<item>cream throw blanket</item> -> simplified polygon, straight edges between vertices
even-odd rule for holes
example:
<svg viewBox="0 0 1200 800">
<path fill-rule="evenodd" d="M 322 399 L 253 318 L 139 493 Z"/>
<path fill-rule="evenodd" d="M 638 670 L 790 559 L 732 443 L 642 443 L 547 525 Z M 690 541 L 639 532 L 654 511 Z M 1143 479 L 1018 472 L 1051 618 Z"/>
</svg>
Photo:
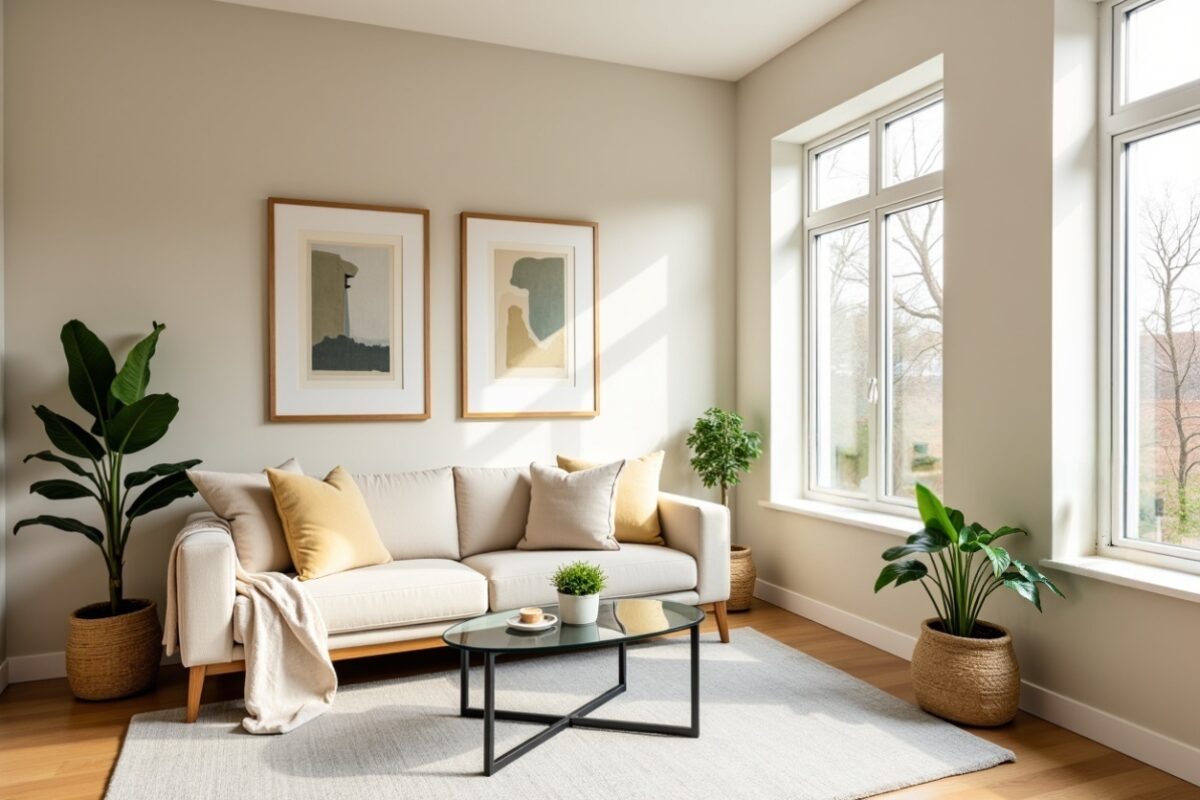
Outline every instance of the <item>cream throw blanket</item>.
<svg viewBox="0 0 1200 800">
<path fill-rule="evenodd" d="M 236 592 L 249 600 L 250 612 L 244 636 L 245 668 L 245 705 L 248 715 L 241 724 L 251 734 L 286 733 L 321 715 L 330 708 L 337 689 L 337 677 L 327 650 L 327 630 L 318 610 L 297 579 L 275 572 L 247 573 L 236 563 Z M 164 632 L 164 645 L 169 656 L 178 648 L 178 608 L 176 600 L 176 559 L 181 543 L 194 533 L 216 529 L 229 530 L 228 524 L 216 517 L 190 522 L 176 537 L 169 557 Z"/>
</svg>

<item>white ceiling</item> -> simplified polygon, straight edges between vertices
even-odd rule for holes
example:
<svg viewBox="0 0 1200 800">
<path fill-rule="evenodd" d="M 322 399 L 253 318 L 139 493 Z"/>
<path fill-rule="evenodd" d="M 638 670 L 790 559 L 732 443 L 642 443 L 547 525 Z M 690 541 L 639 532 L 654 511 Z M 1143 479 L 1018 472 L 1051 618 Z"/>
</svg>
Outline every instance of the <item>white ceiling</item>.
<svg viewBox="0 0 1200 800">
<path fill-rule="evenodd" d="M 719 79 L 737 80 L 861 0 L 222 0 L 238 4 L 358 22 Z"/>
</svg>

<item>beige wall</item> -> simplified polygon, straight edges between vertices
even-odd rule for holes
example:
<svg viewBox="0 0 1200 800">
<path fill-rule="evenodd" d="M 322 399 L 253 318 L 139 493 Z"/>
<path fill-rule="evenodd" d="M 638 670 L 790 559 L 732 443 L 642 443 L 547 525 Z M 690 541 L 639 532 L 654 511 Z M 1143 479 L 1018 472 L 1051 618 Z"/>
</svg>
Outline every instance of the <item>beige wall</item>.
<svg viewBox="0 0 1200 800">
<path fill-rule="evenodd" d="M 770 401 L 770 204 L 771 138 L 936 55 L 944 52 L 947 142 L 945 152 L 946 239 L 945 465 L 948 501 L 986 524 L 1022 524 L 1034 534 L 1018 551 L 1026 560 L 1050 556 L 1052 530 L 1072 487 L 1091 486 L 1090 458 L 1077 458 L 1083 475 L 1052 472 L 1052 461 L 1076 458 L 1066 446 L 1090 447 L 1090 437 L 1052 436 L 1052 268 L 1053 220 L 1063 218 L 1062 202 L 1052 203 L 1051 181 L 1062 176 L 1052 162 L 1054 3 L 1032 0 L 868 0 L 746 77 L 738 89 L 738 265 L 737 364 L 738 406 L 751 422 L 768 431 L 772 426 Z M 1082 578 L 1056 574 L 1069 599 L 1048 598 L 1044 616 L 1012 596 L 989 604 L 988 616 L 1012 628 L 1026 680 L 1195 746 L 1200 744 L 1195 709 L 1200 707 L 1200 683 L 1195 680 L 1200 641 L 1192 634 L 1200 620 L 1199 605 Z M 930 611 L 921 590 L 910 586 L 878 596 L 871 592 L 882 550 L 898 541 L 886 534 L 762 508 L 757 503 L 769 497 L 770 475 L 766 460 L 737 494 L 739 535 L 754 548 L 761 579 L 908 635 Z M 1059 325 L 1058 335 L 1091 341 L 1086 316 L 1075 329 Z M 1073 153 L 1086 165 L 1095 155 L 1084 146 Z M 1088 393 L 1063 392 L 1059 403 L 1074 402 Z"/>
<path fill-rule="evenodd" d="M 212 469 L 250 470 L 295 455 L 313 473 L 341 463 L 358 470 L 408 469 L 451 464 L 519 464 L 565 452 L 602 459 L 667 447 L 666 486 L 699 494 L 688 472 L 682 439 L 693 418 L 713 403 L 732 404 L 734 88 L 732 84 L 199 0 L 10 0 L 7 11 L 8 119 L 7 407 L 19 410 L 7 422 L 10 520 L 45 511 L 92 513 L 28 498 L 27 483 L 50 472 L 20 463 L 20 456 L 44 446 L 29 405 L 38 402 L 70 410 L 57 329 L 73 315 L 85 320 L 108 341 L 127 345 L 155 319 L 166 322 L 151 386 L 180 396 L 183 408 L 171 433 L 146 458 L 202 457 Z M 265 197 L 274 195 L 423 206 L 431 209 L 431 313 L 433 418 L 423 423 L 265 424 Z M 600 222 L 602 415 L 594 421 L 464 422 L 457 421 L 457 215 L 462 209 L 591 219 Z M 51 530 L 28 530 L 8 542 L 9 656 L 61 650 L 67 611 L 106 593 L 101 559 L 83 539 Z M 181 519 L 196 503 L 181 503 L 138 526 L 128 553 L 127 594 L 162 598 L 166 552 Z"/>
</svg>

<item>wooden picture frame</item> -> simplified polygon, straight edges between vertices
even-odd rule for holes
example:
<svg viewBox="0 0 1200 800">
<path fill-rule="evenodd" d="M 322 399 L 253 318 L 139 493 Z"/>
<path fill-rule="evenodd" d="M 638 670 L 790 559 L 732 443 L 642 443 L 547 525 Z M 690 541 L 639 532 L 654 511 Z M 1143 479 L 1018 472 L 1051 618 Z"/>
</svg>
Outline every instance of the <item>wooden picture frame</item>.
<svg viewBox="0 0 1200 800">
<path fill-rule="evenodd" d="M 597 222 L 463 211 L 460 216 L 460 414 L 463 419 L 587 418 L 599 415 L 600 376 L 599 289 L 599 231 Z"/>
<path fill-rule="evenodd" d="M 425 209 L 368 204 L 272 197 L 267 199 L 269 388 L 267 420 L 288 422 L 413 421 L 429 419 L 431 411 L 429 296 L 429 211 Z M 360 281 L 362 292 L 350 295 L 355 280 Z"/>
</svg>

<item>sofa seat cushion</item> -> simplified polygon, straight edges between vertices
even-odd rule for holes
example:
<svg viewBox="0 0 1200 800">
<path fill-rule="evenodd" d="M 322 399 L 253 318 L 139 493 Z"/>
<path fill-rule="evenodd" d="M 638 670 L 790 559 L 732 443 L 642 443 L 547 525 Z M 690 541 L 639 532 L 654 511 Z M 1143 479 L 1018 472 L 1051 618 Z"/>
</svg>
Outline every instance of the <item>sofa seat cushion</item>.
<svg viewBox="0 0 1200 800">
<path fill-rule="evenodd" d="M 303 587 L 317 606 L 330 634 L 344 633 L 449 620 L 479 615 L 487 611 L 487 584 L 483 576 L 458 562 L 440 559 L 412 559 L 356 569 L 303 582 Z M 248 608 L 244 598 L 239 597 L 235 614 L 235 639 L 242 643 Z"/>
<path fill-rule="evenodd" d="M 697 580 L 696 563 L 690 555 L 658 545 L 624 544 L 620 550 L 589 551 L 567 550 L 520 551 L 512 550 L 480 554 L 464 559 L 463 564 L 488 578 L 489 605 L 492 610 L 512 609 L 530 605 L 549 605 L 557 602 L 556 592 L 550 581 L 551 575 L 561 564 L 582 560 L 600 565 L 608 577 L 608 585 L 602 594 L 606 597 L 651 595 L 695 589 Z"/>
</svg>

